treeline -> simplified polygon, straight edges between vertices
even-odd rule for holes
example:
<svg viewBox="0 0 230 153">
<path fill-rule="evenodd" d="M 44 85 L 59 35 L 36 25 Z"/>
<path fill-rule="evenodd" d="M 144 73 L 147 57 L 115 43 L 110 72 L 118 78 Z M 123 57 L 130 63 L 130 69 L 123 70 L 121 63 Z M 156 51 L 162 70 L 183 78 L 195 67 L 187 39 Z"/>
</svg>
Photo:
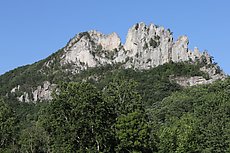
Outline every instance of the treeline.
<svg viewBox="0 0 230 153">
<path fill-rule="evenodd" d="M 159 97 L 155 94 L 155 101 L 150 105 L 146 101 L 139 89 L 140 85 L 135 81 L 121 77 L 113 77 L 103 88 L 92 83 L 82 82 L 77 82 L 63 83 L 59 85 L 59 91 L 53 95 L 53 99 L 50 103 L 38 104 L 7 103 L 2 100 L 0 102 L 0 152 L 20 152 L 42 153 L 53 152 L 57 153 L 70 152 L 93 152 L 146 153 L 156 152 L 163 153 L 167 152 L 174 153 L 181 153 L 194 152 L 201 153 L 205 152 L 209 153 L 218 153 L 230 152 L 230 80 L 229 78 L 224 81 L 220 81 L 213 84 L 193 87 L 185 89 L 180 89 L 171 92 L 164 97 Z"/>
<path fill-rule="evenodd" d="M 103 88 L 114 76 L 117 73 L 118 76 L 123 76 L 128 79 L 133 79 L 140 83 L 140 88 L 146 88 L 141 84 L 150 84 L 146 89 L 151 88 L 151 84 L 159 84 L 163 85 L 164 87 L 168 86 L 169 90 L 171 90 L 171 83 L 169 79 L 169 75 L 180 76 L 202 76 L 208 79 L 208 74 L 200 71 L 201 65 L 200 63 L 192 64 L 188 62 L 174 63 L 168 63 L 149 70 L 142 70 L 124 69 L 121 63 L 113 65 L 106 65 L 85 70 L 78 74 L 73 74 L 71 71 L 71 64 L 62 67 L 56 56 L 60 51 L 55 54 L 51 56 L 44 60 L 42 60 L 33 64 L 17 68 L 4 74 L 0 76 L 0 96 L 8 95 L 8 99 L 14 100 L 14 96 L 19 97 L 25 92 L 29 93 L 29 98 L 32 99 L 31 94 L 32 90 L 35 90 L 38 86 L 42 85 L 44 81 L 48 81 L 51 83 L 57 84 L 61 81 L 69 82 L 71 81 L 78 82 L 83 80 L 87 80 L 87 81 L 95 84 L 96 83 L 99 88 L 99 86 Z M 56 59 L 48 67 L 44 66 L 50 58 Z M 14 88 L 19 86 L 20 84 L 20 90 L 17 90 L 14 94 L 9 92 Z M 160 86 L 157 90 L 162 88 Z M 65 70 L 69 69 L 69 71 Z M 176 86 L 176 84 L 173 85 Z"/>
<path fill-rule="evenodd" d="M 145 152 L 151 152 L 155 150 L 154 138 L 152 142 L 150 133 L 151 129 L 148 122 L 148 118 L 141 100 L 141 96 L 135 91 L 136 85 L 135 81 L 129 81 L 115 80 L 102 90 L 97 89 L 94 85 L 87 83 L 64 83 L 59 86 L 60 91 L 54 95 L 54 99 L 49 103 L 41 107 L 41 108 L 37 116 L 32 117 L 32 121 L 28 121 L 26 128 L 20 123 L 11 108 L 1 99 L 1 111 L 4 116 L 1 115 L 1 141 L 1 152 L 128 152 L 132 151 Z M 24 124 L 28 120 L 30 120 L 27 115 Z"/>
<path fill-rule="evenodd" d="M 102 67 L 91 68 L 78 74 L 74 75 L 51 69 L 43 74 L 43 72 L 38 70 L 46 63 L 42 61 L 32 65 L 16 69 L 0 76 L 0 94 L 2 98 L 0 101 L 0 153 L 34 153 L 93 152 L 142 153 L 147 153 L 156 152 L 163 153 L 168 152 L 173 153 L 192 152 L 203 153 L 230 152 L 230 78 L 213 84 L 193 87 L 185 89 L 168 78 L 172 77 L 183 76 L 187 77 L 196 76 L 202 76 L 207 79 L 209 78 L 207 74 L 200 71 L 201 64 L 177 63 L 168 63 L 149 70 L 144 70 L 122 69 L 121 65 L 109 65 Z M 58 88 L 58 92 L 53 94 L 53 100 L 49 102 L 29 103 L 21 103 L 17 102 L 17 96 L 20 96 L 21 92 L 30 92 L 31 89 L 46 80 L 52 83 L 56 83 L 61 80 L 67 83 L 60 82 Z M 9 91 L 17 85 L 21 85 L 20 91 L 9 95 Z"/>
</svg>

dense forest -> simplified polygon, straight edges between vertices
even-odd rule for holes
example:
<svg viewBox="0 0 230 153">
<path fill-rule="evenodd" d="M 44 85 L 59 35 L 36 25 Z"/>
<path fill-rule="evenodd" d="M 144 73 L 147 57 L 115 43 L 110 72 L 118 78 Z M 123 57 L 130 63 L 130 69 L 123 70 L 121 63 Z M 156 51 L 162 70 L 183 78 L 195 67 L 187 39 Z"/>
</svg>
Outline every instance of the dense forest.
<svg viewBox="0 0 230 153">
<path fill-rule="evenodd" d="M 167 152 L 172 153 L 219 153 L 230 152 L 230 78 L 207 85 L 202 85 L 185 88 L 180 86 L 175 82 L 169 79 L 172 76 L 202 76 L 208 79 L 208 75 L 200 70 L 200 64 L 176 63 L 170 63 L 148 70 L 142 70 L 124 69 L 108 65 L 104 67 L 100 67 L 89 69 L 73 76 L 69 79 L 68 75 L 57 74 L 45 79 L 59 80 L 57 92 L 53 92 L 53 100 L 34 103 L 18 103 L 15 97 L 5 97 L 4 94 L 8 86 L 3 83 L 7 80 L 11 80 L 10 84 L 12 88 L 20 81 L 27 85 L 32 84 L 37 74 L 35 69 L 38 64 L 31 67 L 27 67 L 17 69 L 8 73 L 0 78 L 1 85 L 0 89 L 2 97 L 0 101 L 0 152 L 7 153 L 70 153 L 74 152 L 85 153 L 149 153 L 156 152 L 163 153 Z M 18 71 L 25 75 L 17 76 L 21 79 L 9 79 Z M 30 79 L 26 79 L 26 74 L 30 74 Z M 39 76 L 37 80 L 41 80 L 43 76 Z"/>
</svg>

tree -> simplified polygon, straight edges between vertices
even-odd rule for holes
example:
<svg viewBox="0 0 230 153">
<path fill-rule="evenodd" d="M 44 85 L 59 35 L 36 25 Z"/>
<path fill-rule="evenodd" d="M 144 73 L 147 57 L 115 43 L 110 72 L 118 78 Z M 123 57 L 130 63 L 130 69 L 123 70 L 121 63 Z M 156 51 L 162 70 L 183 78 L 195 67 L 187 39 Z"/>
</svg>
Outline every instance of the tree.
<svg viewBox="0 0 230 153">
<path fill-rule="evenodd" d="M 45 111 L 40 119 L 40 122 L 49 134 L 51 139 L 50 142 L 51 151 L 56 152 L 111 152 L 114 138 L 111 128 L 115 120 L 113 112 L 113 109 L 110 109 L 106 101 L 103 100 L 101 92 L 97 90 L 94 86 L 87 83 L 65 83 L 60 86 L 60 90 L 58 94 L 54 95 L 54 98 Z"/>
<path fill-rule="evenodd" d="M 103 91 L 105 99 L 111 104 L 115 111 L 116 116 L 116 120 L 114 132 L 115 132 L 117 141 L 116 151 L 119 152 L 150 152 L 156 149 L 155 140 L 151 140 L 150 135 L 151 129 L 149 125 L 148 120 L 143 104 L 140 94 L 136 91 L 137 87 L 137 83 L 132 80 L 127 80 L 123 78 L 115 77 L 113 81 L 109 83 L 109 85 L 105 87 Z"/>
<path fill-rule="evenodd" d="M 157 124 L 156 129 L 158 129 L 158 135 L 160 139 L 159 148 L 161 152 L 217 152 L 228 152 L 230 144 L 230 110 L 230 85 L 230 79 L 226 79 L 225 81 L 216 82 L 210 85 L 200 86 L 189 88 L 179 92 L 174 93 L 170 96 L 164 99 L 158 109 L 156 109 L 153 111 L 156 117 L 155 122 L 153 122 Z"/>
<path fill-rule="evenodd" d="M 14 113 L 7 103 L 4 102 L 3 99 L 0 99 L 0 151 L 3 152 L 4 148 L 6 148 L 8 145 L 13 143 L 14 142 L 16 126 L 16 119 L 14 115 Z"/>
<path fill-rule="evenodd" d="M 151 149 L 150 135 L 149 134 L 151 130 L 149 125 L 148 124 L 145 114 L 142 113 L 144 112 L 134 111 L 136 112 L 129 113 L 126 115 L 122 115 L 117 118 L 117 121 L 115 126 L 116 128 L 116 136 L 119 142 L 117 147 L 117 151 L 120 152 L 126 153 L 135 152 L 149 152 L 153 151 Z"/>
<path fill-rule="evenodd" d="M 160 143 L 159 144 L 159 152 L 162 153 L 167 152 L 171 153 L 175 153 L 192 152 L 190 153 L 198 152 L 200 151 L 198 146 L 197 139 L 195 138 L 198 127 L 198 119 L 196 118 L 191 114 L 184 114 L 180 119 L 176 118 L 171 118 L 171 124 L 167 124 L 164 126 L 162 126 L 159 132 Z"/>
<path fill-rule="evenodd" d="M 115 112 L 118 118 L 119 115 L 126 114 L 139 110 L 143 111 L 144 110 L 140 94 L 137 92 L 136 87 L 137 89 L 137 84 L 135 81 L 131 80 L 126 80 L 123 78 L 117 78 L 115 77 L 113 81 L 109 83 L 109 85 L 104 88 L 103 93 L 105 100 L 109 102 L 114 108 Z"/>
<path fill-rule="evenodd" d="M 41 127 L 38 125 L 34 124 L 27 128 L 22 130 L 20 134 L 19 140 L 20 150 L 21 152 L 32 153 L 45 153 L 49 151 L 49 147 L 48 146 L 49 142 L 49 138 L 46 131 Z"/>
</svg>

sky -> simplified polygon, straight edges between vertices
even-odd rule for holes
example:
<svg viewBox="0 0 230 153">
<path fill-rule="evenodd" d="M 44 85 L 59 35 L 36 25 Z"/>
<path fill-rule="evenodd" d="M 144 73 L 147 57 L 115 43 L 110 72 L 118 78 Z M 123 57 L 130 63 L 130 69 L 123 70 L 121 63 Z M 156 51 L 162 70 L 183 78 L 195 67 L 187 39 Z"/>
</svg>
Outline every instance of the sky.
<svg viewBox="0 0 230 153">
<path fill-rule="evenodd" d="M 148 24 L 152 23 L 163 26 L 166 28 L 170 28 L 173 33 L 175 41 L 181 35 L 187 35 L 189 38 L 189 49 L 197 47 L 201 50 L 207 50 L 213 56 L 215 60 L 226 73 L 230 75 L 230 54 L 229 50 L 230 42 L 230 0 L 191 0 L 189 1 L 183 0 L 96 0 L 17 0 L 0 0 L 0 75 L 8 71 L 23 65 L 30 64 L 45 58 L 59 49 L 65 46 L 70 39 L 80 32 L 91 30 L 97 30 L 103 33 L 108 34 L 114 32 L 118 33 L 124 43 L 129 28 L 133 25 L 139 22 L 144 22 Z"/>
</svg>

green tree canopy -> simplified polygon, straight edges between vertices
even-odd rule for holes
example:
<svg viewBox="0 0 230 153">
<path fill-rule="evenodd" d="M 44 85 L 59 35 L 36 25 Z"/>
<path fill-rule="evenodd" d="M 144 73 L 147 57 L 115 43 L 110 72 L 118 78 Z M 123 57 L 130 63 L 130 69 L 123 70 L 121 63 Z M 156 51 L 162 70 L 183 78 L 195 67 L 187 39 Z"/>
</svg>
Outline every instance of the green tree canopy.
<svg viewBox="0 0 230 153">
<path fill-rule="evenodd" d="M 117 151 L 126 153 L 133 152 L 149 152 L 153 151 L 152 148 L 151 144 L 150 135 L 151 130 L 147 120 L 146 115 L 142 112 L 134 111 L 136 112 L 129 113 L 126 115 L 122 115 L 117 118 L 117 121 L 115 126 L 116 128 L 116 138 L 117 136 L 119 142 L 117 147 Z"/>
<path fill-rule="evenodd" d="M 14 138 L 16 127 L 16 119 L 14 115 L 14 113 L 10 107 L 7 103 L 5 103 L 3 99 L 0 99 L 0 151 L 3 152 L 4 148 L 8 146 L 6 145 L 12 144 L 14 142 Z"/>
<path fill-rule="evenodd" d="M 74 152 L 97 152 L 110 151 L 114 140 L 113 141 L 114 136 L 110 128 L 115 120 L 114 117 L 113 110 L 109 106 L 106 101 L 103 100 L 101 92 L 97 90 L 94 86 L 87 83 L 65 83 L 60 86 L 60 92 L 55 95 L 53 100 L 48 106 L 45 111 L 44 115 L 39 119 L 45 129 L 49 134 L 51 138 L 51 150 L 55 152 L 65 151 Z"/>
</svg>

